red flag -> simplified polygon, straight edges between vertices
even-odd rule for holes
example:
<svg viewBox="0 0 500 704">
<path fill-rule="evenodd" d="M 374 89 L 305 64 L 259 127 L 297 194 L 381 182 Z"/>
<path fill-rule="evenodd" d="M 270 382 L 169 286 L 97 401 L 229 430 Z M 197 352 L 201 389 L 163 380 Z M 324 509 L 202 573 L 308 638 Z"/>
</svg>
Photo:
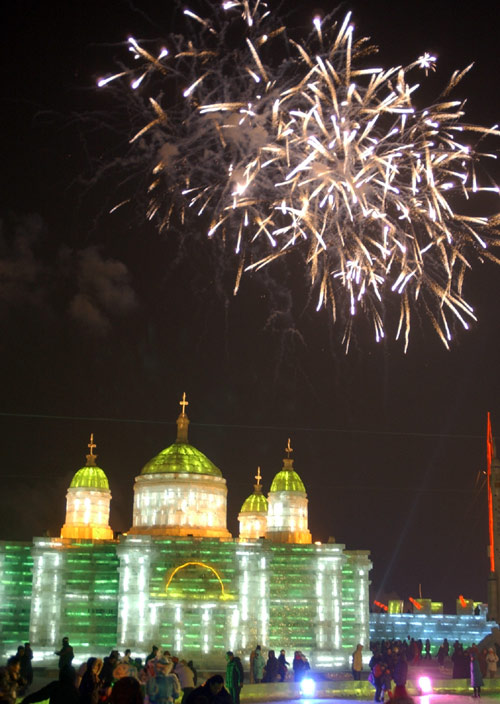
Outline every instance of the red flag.
<svg viewBox="0 0 500 704">
<path fill-rule="evenodd" d="M 423 608 L 421 604 L 417 601 L 411 597 L 408 597 L 408 600 L 415 606 L 417 610 L 421 610 Z"/>
<path fill-rule="evenodd" d="M 488 502 L 489 545 L 490 561 L 490 571 L 495 572 L 494 537 L 493 506 L 491 483 L 491 466 L 494 453 L 494 449 L 491 425 L 490 414 L 488 411 L 487 418 L 487 480 Z"/>
</svg>

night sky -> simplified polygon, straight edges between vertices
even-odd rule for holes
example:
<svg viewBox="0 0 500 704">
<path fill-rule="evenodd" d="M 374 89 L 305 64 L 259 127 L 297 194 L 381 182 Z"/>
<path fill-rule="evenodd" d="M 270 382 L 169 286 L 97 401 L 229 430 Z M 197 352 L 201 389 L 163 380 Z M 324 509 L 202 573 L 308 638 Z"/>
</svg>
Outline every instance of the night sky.
<svg viewBox="0 0 500 704">
<path fill-rule="evenodd" d="M 379 345 L 362 328 L 345 356 L 340 332 L 308 297 L 306 270 L 297 264 L 274 266 L 244 278 L 238 296 L 231 295 L 236 264 L 200 231 L 159 232 L 143 216 L 148 174 L 116 166 L 129 153 L 130 117 L 109 91 L 95 89 L 96 78 L 116 70 L 117 60 L 126 59 L 125 38 L 161 40 L 177 15 L 171 2 L 73 0 L 69 3 L 16 0 L 0 8 L 2 67 L 2 158 L 0 198 L 0 472 L 2 491 L 0 539 L 29 540 L 47 530 L 57 536 L 64 519 L 66 490 L 75 471 L 84 464 L 90 432 L 94 432 L 99 464 L 107 474 L 112 492 L 111 525 L 118 532 L 131 526 L 134 478 L 149 459 L 174 441 L 178 403 L 185 390 L 189 403 L 190 441 L 221 469 L 228 485 L 228 528 L 237 535 L 237 515 L 260 464 L 265 490 L 281 467 L 288 436 L 294 449 L 295 467 L 305 484 L 309 500 L 309 524 L 314 540 L 335 539 L 350 548 L 371 551 L 373 596 L 418 596 L 418 591 L 451 609 L 458 595 L 485 601 L 488 565 L 485 466 L 486 412 L 492 412 L 493 430 L 500 434 L 500 332 L 498 314 L 500 270 L 492 264 L 477 265 L 466 280 L 465 294 L 480 318 L 469 332 L 457 331 L 451 351 L 445 350 L 426 319 L 415 319 L 407 355 L 391 337 Z M 407 64 L 427 50 L 438 56 L 437 72 L 428 78 L 421 99 L 436 97 L 454 69 L 476 64 L 453 94 L 467 101 L 467 119 L 489 127 L 499 120 L 500 24 L 494 3 L 459 4 L 454 1 L 408 3 L 359 0 L 341 7 L 340 14 L 352 8 L 358 36 L 369 35 L 381 48 L 376 65 Z M 334 3 L 315 0 L 286 19 L 296 27 L 309 24 L 317 11 L 334 10 Z M 111 216 L 109 211 L 127 189 L 136 197 Z M 485 198 L 481 214 L 492 214 L 496 204 Z M 500 169 L 489 161 L 488 174 L 499 182 Z"/>
</svg>

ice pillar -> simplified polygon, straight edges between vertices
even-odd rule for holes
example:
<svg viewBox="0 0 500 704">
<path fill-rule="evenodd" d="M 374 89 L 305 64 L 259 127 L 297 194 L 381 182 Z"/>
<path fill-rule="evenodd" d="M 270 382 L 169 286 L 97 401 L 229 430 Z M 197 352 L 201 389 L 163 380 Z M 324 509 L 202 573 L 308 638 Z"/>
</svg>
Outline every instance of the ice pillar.
<svg viewBox="0 0 500 704">
<path fill-rule="evenodd" d="M 152 553 L 152 542 L 150 536 L 129 536 L 118 546 L 117 551 L 120 562 L 119 571 L 118 634 L 118 645 L 122 648 L 135 648 L 141 650 L 147 650 L 150 645 L 151 635 L 151 609 L 149 601 L 149 591 L 150 569 Z"/>
</svg>

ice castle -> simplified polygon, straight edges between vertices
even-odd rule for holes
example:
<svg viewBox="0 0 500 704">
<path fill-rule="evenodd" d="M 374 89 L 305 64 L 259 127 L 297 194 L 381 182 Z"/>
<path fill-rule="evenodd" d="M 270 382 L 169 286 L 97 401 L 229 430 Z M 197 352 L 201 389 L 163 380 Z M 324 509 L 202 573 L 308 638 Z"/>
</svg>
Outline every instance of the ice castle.
<svg viewBox="0 0 500 704">
<path fill-rule="evenodd" d="M 76 472 L 66 494 L 66 518 L 59 538 L 36 537 L 32 543 L 0 542 L 0 640 L 3 653 L 12 652 L 19 643 L 29 640 L 38 655 L 52 656 L 66 634 L 80 656 L 103 654 L 115 647 L 139 654 L 149 651 L 152 643 L 192 658 L 203 667 L 218 666 L 228 648 L 243 655 L 259 643 L 265 648 L 305 651 L 316 669 L 345 668 L 357 643 L 369 643 L 368 587 L 371 564 L 368 551 L 349 551 L 342 544 L 313 542 L 308 526 L 308 501 L 304 483 L 294 468 L 289 440 L 282 469 L 276 473 L 266 499 L 258 470 L 253 493 L 244 501 L 239 514 L 239 537 L 233 538 L 227 529 L 227 485 L 222 473 L 203 453 L 189 443 L 185 394 L 182 399 L 175 442 L 149 461 L 135 479 L 132 526 L 126 535 L 115 536 L 109 524 L 111 493 L 106 473 L 96 463 L 95 445 L 91 436 L 86 465 Z"/>
</svg>

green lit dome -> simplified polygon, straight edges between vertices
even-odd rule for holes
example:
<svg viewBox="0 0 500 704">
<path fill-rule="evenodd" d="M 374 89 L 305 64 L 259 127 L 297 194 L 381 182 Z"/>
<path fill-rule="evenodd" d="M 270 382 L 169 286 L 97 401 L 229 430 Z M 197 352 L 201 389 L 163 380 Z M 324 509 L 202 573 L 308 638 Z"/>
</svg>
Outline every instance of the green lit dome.
<svg viewBox="0 0 500 704">
<path fill-rule="evenodd" d="M 268 509 L 268 502 L 265 496 L 260 493 L 255 492 L 248 497 L 244 502 L 241 508 L 241 513 L 253 513 L 258 512 L 267 513 Z"/>
<path fill-rule="evenodd" d="M 100 467 L 94 466 L 84 466 L 76 472 L 70 485 L 70 488 L 80 488 L 104 490 L 109 490 L 109 484 L 105 473 Z"/>
<path fill-rule="evenodd" d="M 161 452 L 147 463 L 142 469 L 141 474 L 156 474 L 175 473 L 207 475 L 222 477 L 222 473 L 204 454 L 188 443 L 176 442 Z"/>
<path fill-rule="evenodd" d="M 273 480 L 270 490 L 271 492 L 286 491 L 305 492 L 305 487 L 299 475 L 292 469 L 284 469 L 277 473 Z"/>
</svg>

